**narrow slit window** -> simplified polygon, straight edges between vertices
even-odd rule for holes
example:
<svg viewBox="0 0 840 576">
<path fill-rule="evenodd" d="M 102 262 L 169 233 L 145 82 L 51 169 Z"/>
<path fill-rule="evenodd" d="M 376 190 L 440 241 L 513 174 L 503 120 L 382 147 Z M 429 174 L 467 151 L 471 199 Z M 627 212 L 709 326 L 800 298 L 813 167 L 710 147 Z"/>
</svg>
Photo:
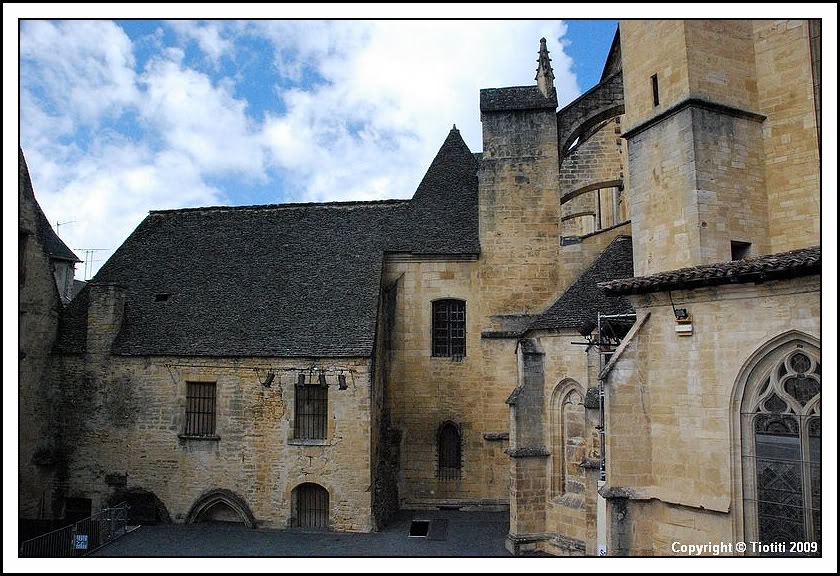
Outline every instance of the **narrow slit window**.
<svg viewBox="0 0 840 576">
<path fill-rule="evenodd" d="M 439 432 L 438 445 L 438 475 L 441 480 L 458 480 L 461 476 L 461 436 L 458 428 L 453 422 L 446 422 L 442 426 Z"/>
<path fill-rule="evenodd" d="M 660 102 L 659 99 L 659 91 L 657 74 L 651 75 L 651 85 L 652 89 L 653 99 L 654 106 L 658 106 Z"/>
</svg>

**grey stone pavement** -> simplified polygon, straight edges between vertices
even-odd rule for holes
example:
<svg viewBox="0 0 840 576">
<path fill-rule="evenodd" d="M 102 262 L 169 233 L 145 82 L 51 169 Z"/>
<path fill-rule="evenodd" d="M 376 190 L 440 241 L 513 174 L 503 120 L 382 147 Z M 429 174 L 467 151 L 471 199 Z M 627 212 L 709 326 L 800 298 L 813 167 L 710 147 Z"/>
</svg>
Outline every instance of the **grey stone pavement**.
<svg viewBox="0 0 840 576">
<path fill-rule="evenodd" d="M 146 556 L 486 556 L 510 556 L 503 545 L 510 521 L 507 512 L 414 511 L 403 511 L 381 532 L 366 534 L 327 532 L 310 532 L 295 530 L 249 529 L 242 525 L 216 522 L 188 525 L 176 524 L 141 527 L 99 550 L 93 556 L 141 557 Z M 408 536 L 412 519 L 447 519 L 446 530 L 432 535 L 446 539 L 412 538 Z"/>
</svg>

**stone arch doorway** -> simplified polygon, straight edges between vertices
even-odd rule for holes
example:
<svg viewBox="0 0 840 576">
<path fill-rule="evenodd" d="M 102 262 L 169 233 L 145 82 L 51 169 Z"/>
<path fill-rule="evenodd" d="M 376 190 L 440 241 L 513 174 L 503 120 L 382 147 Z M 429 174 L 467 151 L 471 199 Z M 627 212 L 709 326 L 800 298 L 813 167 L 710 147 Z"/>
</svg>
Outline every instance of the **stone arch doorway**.
<svg viewBox="0 0 840 576">
<path fill-rule="evenodd" d="M 313 529 L 329 529 L 329 492 L 320 485 L 313 483 L 304 483 L 294 488 L 292 496 L 292 526 L 300 528 Z"/>
<path fill-rule="evenodd" d="M 140 488 L 133 488 L 117 492 L 108 501 L 108 506 L 115 506 L 123 502 L 127 503 L 129 507 L 128 520 L 128 525 L 144 525 L 171 524 L 171 517 L 165 505 L 153 492 Z"/>
<path fill-rule="evenodd" d="M 217 489 L 204 494 L 192 506 L 185 522 L 189 524 L 208 521 L 241 523 L 250 528 L 256 528 L 256 521 L 246 502 L 230 490 Z"/>
</svg>

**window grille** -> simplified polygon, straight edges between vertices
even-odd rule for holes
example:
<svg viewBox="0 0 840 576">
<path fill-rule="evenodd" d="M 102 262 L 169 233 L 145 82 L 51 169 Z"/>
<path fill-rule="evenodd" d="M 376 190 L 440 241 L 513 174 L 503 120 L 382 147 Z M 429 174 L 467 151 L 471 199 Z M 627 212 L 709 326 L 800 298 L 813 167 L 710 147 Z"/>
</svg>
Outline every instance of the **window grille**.
<svg viewBox="0 0 840 576">
<path fill-rule="evenodd" d="M 320 383 L 320 378 L 318 384 L 305 384 L 305 378 L 301 378 L 296 386 L 295 403 L 295 415 L 294 438 L 299 439 L 325 439 L 327 428 L 327 386 Z"/>
<path fill-rule="evenodd" d="M 456 425 L 451 422 L 448 422 L 443 425 L 439 434 L 439 444 L 438 448 L 439 464 L 439 478 L 442 480 L 455 480 L 460 478 L 461 474 L 461 438 L 460 433 Z"/>
<path fill-rule="evenodd" d="M 307 483 L 300 485 L 297 489 L 297 527 L 310 528 L 324 529 L 329 527 L 329 493 L 322 486 L 312 483 Z"/>
<path fill-rule="evenodd" d="M 215 436 L 216 416 L 215 412 L 216 404 L 216 383 L 203 383 L 187 382 L 186 420 L 185 436 Z"/>
<path fill-rule="evenodd" d="M 440 300 L 433 303 L 433 356 L 444 357 L 461 357 L 465 356 L 466 341 L 465 336 L 465 302 L 460 300 Z"/>
<path fill-rule="evenodd" d="M 821 395 L 821 381 L 819 361 L 803 350 L 797 349 L 781 358 L 756 389 L 760 390 L 747 410 L 742 412 L 745 451 L 742 455 L 745 474 L 745 507 L 757 522 L 757 539 L 765 543 L 786 543 L 786 547 L 769 553 L 773 555 L 814 553 L 814 550 L 788 550 L 790 541 L 821 542 L 821 419 L 820 415 Z"/>
</svg>

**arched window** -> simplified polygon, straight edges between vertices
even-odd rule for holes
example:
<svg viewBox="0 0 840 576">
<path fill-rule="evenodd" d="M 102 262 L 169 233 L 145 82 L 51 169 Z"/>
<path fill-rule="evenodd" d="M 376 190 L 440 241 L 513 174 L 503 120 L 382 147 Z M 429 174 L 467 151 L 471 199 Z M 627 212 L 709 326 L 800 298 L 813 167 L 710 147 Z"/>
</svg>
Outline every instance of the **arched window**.
<svg viewBox="0 0 840 576">
<path fill-rule="evenodd" d="M 457 426 L 452 422 L 445 422 L 440 428 L 438 436 L 438 472 L 440 480 L 454 480 L 461 478 L 461 435 Z"/>
<path fill-rule="evenodd" d="M 293 511 L 294 525 L 303 528 L 325 529 L 329 527 L 329 493 L 324 487 L 314 483 L 305 483 L 298 486 L 293 497 L 295 507 Z"/>
<path fill-rule="evenodd" d="M 557 385 L 552 396 L 551 405 L 551 452 L 552 456 L 551 477 L 551 492 L 553 497 L 561 496 L 568 493 L 582 494 L 584 490 L 584 475 L 580 465 L 585 455 L 585 414 L 582 391 L 578 383 L 572 380 L 566 380 Z"/>
<path fill-rule="evenodd" d="M 741 407 L 741 434 L 744 525 L 744 539 L 768 544 L 784 542 L 785 548 L 778 547 L 778 552 L 790 554 L 790 542 L 821 542 L 821 471 L 820 467 L 821 439 L 821 370 L 819 349 L 803 341 L 793 340 L 771 352 L 755 366 L 748 378 Z"/>
<path fill-rule="evenodd" d="M 432 336 L 433 342 L 432 355 L 442 357 L 464 357 L 466 350 L 465 325 L 465 302 L 461 300 L 448 299 L 433 301 L 432 306 Z"/>
</svg>

